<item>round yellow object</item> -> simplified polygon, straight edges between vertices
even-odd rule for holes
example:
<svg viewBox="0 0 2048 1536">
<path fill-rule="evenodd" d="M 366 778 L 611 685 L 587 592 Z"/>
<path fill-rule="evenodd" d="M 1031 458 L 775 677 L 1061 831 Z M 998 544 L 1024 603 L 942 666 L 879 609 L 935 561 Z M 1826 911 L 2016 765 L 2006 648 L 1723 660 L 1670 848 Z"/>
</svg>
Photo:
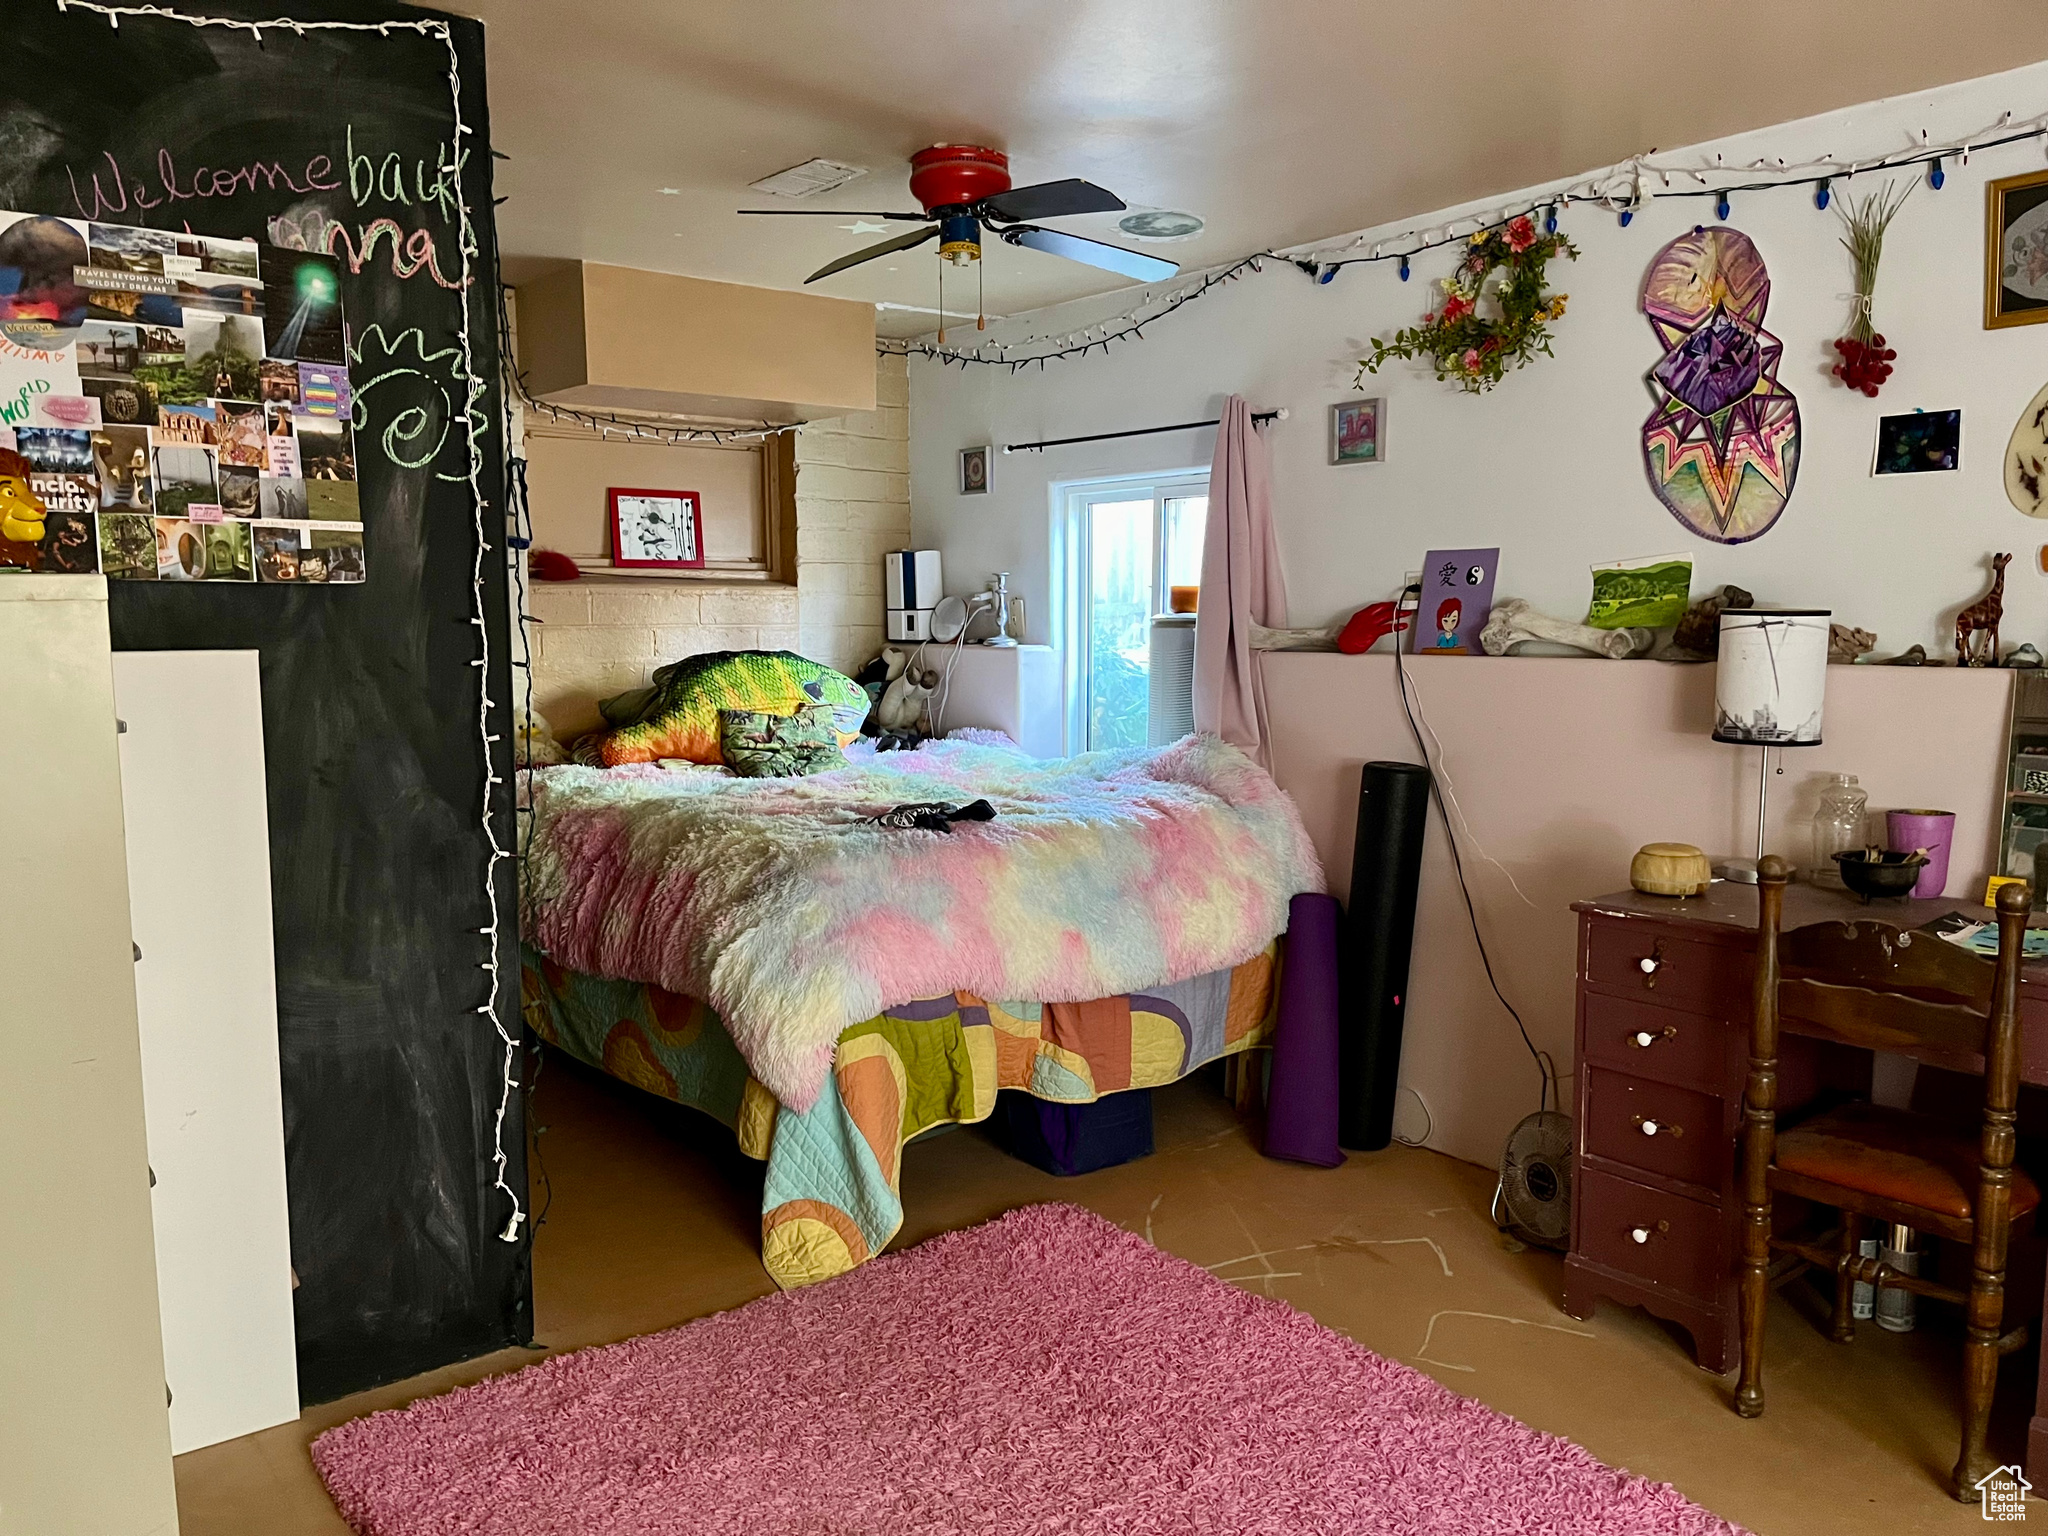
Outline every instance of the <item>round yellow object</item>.
<svg viewBox="0 0 2048 1536">
<path fill-rule="evenodd" d="M 1680 843 L 1659 842 L 1646 845 L 1633 856 L 1630 872 L 1630 883 L 1636 890 L 1662 896 L 1683 897 L 1704 893 L 1711 881 L 1711 869 L 1706 855 L 1697 847 Z"/>
</svg>

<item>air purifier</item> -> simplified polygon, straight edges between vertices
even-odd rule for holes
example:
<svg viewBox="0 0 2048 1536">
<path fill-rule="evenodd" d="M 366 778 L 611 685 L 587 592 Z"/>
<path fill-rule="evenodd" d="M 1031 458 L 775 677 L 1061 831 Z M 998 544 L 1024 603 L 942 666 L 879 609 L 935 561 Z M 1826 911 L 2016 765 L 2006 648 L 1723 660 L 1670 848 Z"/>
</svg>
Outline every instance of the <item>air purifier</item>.
<svg viewBox="0 0 2048 1536">
<path fill-rule="evenodd" d="M 883 556 L 886 600 L 886 635 L 890 641 L 924 642 L 931 639 L 933 610 L 942 595 L 941 557 L 938 549 L 889 551 Z"/>
</svg>

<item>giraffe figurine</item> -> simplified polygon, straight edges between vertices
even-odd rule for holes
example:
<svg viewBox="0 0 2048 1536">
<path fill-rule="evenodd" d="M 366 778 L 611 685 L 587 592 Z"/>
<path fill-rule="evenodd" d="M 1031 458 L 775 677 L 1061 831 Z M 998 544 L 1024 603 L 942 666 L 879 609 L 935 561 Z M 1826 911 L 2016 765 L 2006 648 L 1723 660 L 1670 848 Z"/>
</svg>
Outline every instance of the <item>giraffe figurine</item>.
<svg viewBox="0 0 2048 1536">
<path fill-rule="evenodd" d="M 2012 557 L 2008 552 L 1992 556 L 1994 579 L 1984 597 L 1960 611 L 1956 620 L 1957 666 L 1999 666 L 1999 629 L 2003 608 L 2002 599 L 2006 568 Z M 1975 643 L 1979 635 L 1987 637 L 1988 645 L 1980 646 Z"/>
</svg>

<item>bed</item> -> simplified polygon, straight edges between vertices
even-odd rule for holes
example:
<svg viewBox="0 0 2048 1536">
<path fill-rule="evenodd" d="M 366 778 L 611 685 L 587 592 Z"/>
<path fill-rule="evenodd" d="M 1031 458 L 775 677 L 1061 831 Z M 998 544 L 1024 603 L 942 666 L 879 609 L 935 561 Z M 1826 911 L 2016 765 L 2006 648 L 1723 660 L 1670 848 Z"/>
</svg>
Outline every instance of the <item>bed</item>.
<svg viewBox="0 0 2048 1536">
<path fill-rule="evenodd" d="M 1041 764 L 1008 747 L 949 741 L 880 756 L 855 749 L 848 767 L 795 779 L 734 779 L 706 769 L 556 767 L 529 771 L 522 792 L 532 820 L 522 893 L 524 1015 L 536 1035 L 625 1081 L 723 1120 L 768 1168 L 763 1215 L 763 1262 L 781 1286 L 803 1285 L 852 1268 L 883 1247 L 901 1224 L 900 1147 L 932 1125 L 985 1119 L 1003 1087 L 1066 1103 L 1169 1082 L 1216 1059 L 1269 1041 L 1278 945 L 1292 895 L 1321 888 L 1321 871 L 1293 803 L 1245 755 L 1213 738 L 1188 737 L 1170 747 L 1094 753 Z M 876 820 L 903 805 L 954 805 L 986 800 L 994 818 L 935 832 Z"/>
</svg>

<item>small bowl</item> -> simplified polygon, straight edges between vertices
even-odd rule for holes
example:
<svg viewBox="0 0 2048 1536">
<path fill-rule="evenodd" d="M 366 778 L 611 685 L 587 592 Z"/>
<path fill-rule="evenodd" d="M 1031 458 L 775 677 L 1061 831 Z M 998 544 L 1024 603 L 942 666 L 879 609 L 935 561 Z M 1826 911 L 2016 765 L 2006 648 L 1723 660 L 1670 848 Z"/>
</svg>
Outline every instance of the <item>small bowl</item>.
<svg viewBox="0 0 2048 1536">
<path fill-rule="evenodd" d="M 1880 852 L 1873 858 L 1870 850 L 1849 850 L 1832 855 L 1839 868 L 1845 886 L 1868 901 L 1874 898 L 1904 897 L 1910 893 L 1928 859 L 1924 854 L 1916 852 Z"/>
</svg>

